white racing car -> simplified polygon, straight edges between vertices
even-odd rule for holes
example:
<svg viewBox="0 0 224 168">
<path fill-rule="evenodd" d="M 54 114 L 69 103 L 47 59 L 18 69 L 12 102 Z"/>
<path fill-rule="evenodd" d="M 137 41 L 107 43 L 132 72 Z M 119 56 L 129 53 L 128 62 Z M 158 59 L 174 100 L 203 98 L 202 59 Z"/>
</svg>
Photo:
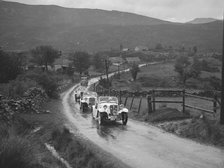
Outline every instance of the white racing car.
<svg viewBox="0 0 224 168">
<path fill-rule="evenodd" d="M 83 112 L 88 111 L 86 110 L 91 109 L 92 112 L 92 106 L 95 105 L 97 98 L 97 93 L 95 92 L 83 92 L 83 94 L 80 100 L 80 110 Z"/>
<path fill-rule="evenodd" d="M 128 109 L 123 106 L 125 105 L 118 105 L 118 99 L 117 97 L 109 96 L 100 96 L 97 101 L 96 105 L 93 105 L 93 118 L 97 120 L 98 120 L 99 125 L 101 125 L 105 123 L 107 121 L 119 121 L 121 120 L 123 125 L 126 125 L 128 120 Z"/>
</svg>

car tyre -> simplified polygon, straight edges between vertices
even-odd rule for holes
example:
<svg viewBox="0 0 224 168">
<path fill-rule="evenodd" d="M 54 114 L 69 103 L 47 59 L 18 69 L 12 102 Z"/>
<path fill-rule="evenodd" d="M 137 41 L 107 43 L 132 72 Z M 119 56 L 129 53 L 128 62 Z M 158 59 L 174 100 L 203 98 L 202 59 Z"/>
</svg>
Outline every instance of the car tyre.
<svg viewBox="0 0 224 168">
<path fill-rule="evenodd" d="M 82 103 L 81 102 L 80 107 L 81 112 L 84 112 L 84 104 Z"/>
<path fill-rule="evenodd" d="M 99 112 L 98 117 L 98 123 L 99 125 L 103 125 L 103 117 Z"/>
<path fill-rule="evenodd" d="M 128 118 L 128 114 L 123 112 L 122 115 L 122 124 L 125 125 L 127 124 Z"/>
<path fill-rule="evenodd" d="M 75 94 L 75 102 L 77 102 L 77 94 Z"/>
</svg>

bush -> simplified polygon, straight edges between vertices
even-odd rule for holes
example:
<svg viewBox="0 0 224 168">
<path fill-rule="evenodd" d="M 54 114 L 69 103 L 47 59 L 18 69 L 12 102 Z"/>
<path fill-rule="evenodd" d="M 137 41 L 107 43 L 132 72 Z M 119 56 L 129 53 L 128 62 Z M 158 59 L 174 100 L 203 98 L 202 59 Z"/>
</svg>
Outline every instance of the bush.
<svg viewBox="0 0 224 168">
<path fill-rule="evenodd" d="M 131 67 L 130 71 L 133 79 L 135 81 L 137 77 L 138 72 L 140 72 L 140 70 L 137 64 L 133 64 Z"/>
<path fill-rule="evenodd" d="M 42 167 L 38 162 L 38 158 L 36 154 L 35 155 L 36 149 L 34 148 L 36 148 L 35 144 L 31 143 L 26 137 L 20 137 L 13 134 L 8 133 L 9 136 L 3 137 L 1 132 L 0 147 L 0 167 L 9 168 L 33 168 Z"/>
<path fill-rule="evenodd" d="M 52 98 L 56 98 L 58 97 L 57 90 L 58 86 L 57 81 L 55 77 L 50 75 L 46 73 L 41 74 L 39 77 L 38 75 L 37 83 L 44 89 L 48 96 Z"/>
<path fill-rule="evenodd" d="M 112 83 L 110 79 L 109 78 L 109 83 L 108 83 L 106 78 L 100 78 L 99 83 L 99 85 L 105 88 L 107 88 L 113 85 L 112 84 Z"/>
<path fill-rule="evenodd" d="M 6 83 L 10 81 L 10 80 L 14 80 L 22 71 L 21 67 L 22 63 L 21 57 L 18 54 L 14 53 L 4 52 L 0 47 L 0 79 L 0 83 Z"/>
<path fill-rule="evenodd" d="M 62 76 L 56 76 L 55 73 L 51 72 L 32 71 L 31 71 L 19 76 L 18 79 L 28 81 L 26 80 L 31 80 L 35 81 L 38 85 L 42 87 L 50 98 L 56 98 L 59 96 L 57 95 L 58 81 L 59 81 L 63 79 Z"/>
<path fill-rule="evenodd" d="M 35 81 L 31 80 L 20 80 L 16 79 L 16 80 L 11 81 L 7 84 L 4 84 L 0 85 L 0 94 L 4 95 L 5 96 L 14 98 L 18 97 L 22 97 L 24 94 L 29 88 L 38 86 L 38 85 Z"/>
</svg>

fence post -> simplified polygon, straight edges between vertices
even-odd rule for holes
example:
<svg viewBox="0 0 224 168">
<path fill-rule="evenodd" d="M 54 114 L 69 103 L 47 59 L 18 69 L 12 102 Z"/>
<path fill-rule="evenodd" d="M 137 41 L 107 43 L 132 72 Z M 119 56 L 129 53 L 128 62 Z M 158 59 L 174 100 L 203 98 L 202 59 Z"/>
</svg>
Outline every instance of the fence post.
<svg viewBox="0 0 224 168">
<path fill-rule="evenodd" d="M 138 109 L 138 114 L 140 111 L 142 100 L 142 96 L 141 96 Z"/>
<path fill-rule="evenodd" d="M 95 82 L 93 85 L 93 91 L 95 91 Z"/>
<path fill-rule="evenodd" d="M 109 96 L 111 96 L 111 89 L 109 89 Z"/>
<path fill-rule="evenodd" d="M 97 92 L 97 85 L 94 85 L 95 90 L 93 91 Z M 95 84 L 95 83 L 94 82 L 94 84 Z"/>
<path fill-rule="evenodd" d="M 152 93 L 152 98 L 153 108 L 153 112 L 155 112 L 155 107 L 156 109 L 155 104 L 155 90 L 153 88 Z"/>
<path fill-rule="evenodd" d="M 103 94 L 105 97 L 106 93 L 106 89 L 103 90 Z"/>
<path fill-rule="evenodd" d="M 185 113 L 185 89 L 184 88 L 182 92 L 183 100 L 183 104 L 182 102 L 183 109 L 183 113 Z"/>
<path fill-rule="evenodd" d="M 152 113 L 152 105 L 151 102 L 152 104 L 151 100 L 151 96 L 149 95 L 147 95 L 147 100 L 148 110 L 148 114 Z"/>
<path fill-rule="evenodd" d="M 124 106 L 126 106 L 128 98 L 128 95 L 125 99 Z"/>
<path fill-rule="evenodd" d="M 132 100 L 130 106 L 130 111 L 132 108 L 133 103 L 135 96 L 136 95 L 133 95 Z"/>
<path fill-rule="evenodd" d="M 215 114 L 217 111 L 217 95 L 215 93 L 213 104 L 213 110 Z"/>
<path fill-rule="evenodd" d="M 121 89 L 119 92 L 119 99 L 120 105 L 122 101 L 121 98 Z"/>
</svg>

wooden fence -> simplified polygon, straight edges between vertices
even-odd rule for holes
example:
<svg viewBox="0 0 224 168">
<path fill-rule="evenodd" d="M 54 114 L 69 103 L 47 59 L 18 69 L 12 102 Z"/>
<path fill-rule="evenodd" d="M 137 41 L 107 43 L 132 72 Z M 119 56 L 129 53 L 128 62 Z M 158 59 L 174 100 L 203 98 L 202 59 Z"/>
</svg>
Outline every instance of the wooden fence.
<svg viewBox="0 0 224 168">
<path fill-rule="evenodd" d="M 106 95 L 115 96 L 119 98 L 119 102 L 124 104 L 126 106 L 129 98 L 130 100 L 131 98 L 130 106 L 127 108 L 132 109 L 134 100 L 137 98 L 139 99 L 138 110 L 137 112 L 139 113 L 141 108 L 143 98 L 147 100 L 147 105 L 148 113 L 151 113 L 156 111 L 156 105 L 157 103 L 176 104 L 180 104 L 182 107 L 182 112 L 184 113 L 187 111 L 184 109 L 188 108 L 201 111 L 207 113 L 211 114 L 215 114 L 220 105 L 220 102 L 216 95 L 214 98 L 209 98 L 196 95 L 188 92 L 184 90 L 173 90 L 159 89 L 155 89 L 143 92 L 129 92 L 125 90 L 124 91 L 120 91 L 108 89 L 104 89 L 99 87 L 94 87 L 94 91 L 95 91 L 100 95 Z M 189 104 L 186 103 L 186 98 L 189 97 L 206 101 L 213 103 L 212 111 L 211 109 L 202 108 L 198 106 L 193 106 Z M 177 97 L 181 99 L 179 100 L 171 100 L 173 99 L 167 100 L 160 100 L 156 99 L 159 97 Z M 123 101 L 122 103 L 122 99 L 123 97 Z"/>
</svg>

